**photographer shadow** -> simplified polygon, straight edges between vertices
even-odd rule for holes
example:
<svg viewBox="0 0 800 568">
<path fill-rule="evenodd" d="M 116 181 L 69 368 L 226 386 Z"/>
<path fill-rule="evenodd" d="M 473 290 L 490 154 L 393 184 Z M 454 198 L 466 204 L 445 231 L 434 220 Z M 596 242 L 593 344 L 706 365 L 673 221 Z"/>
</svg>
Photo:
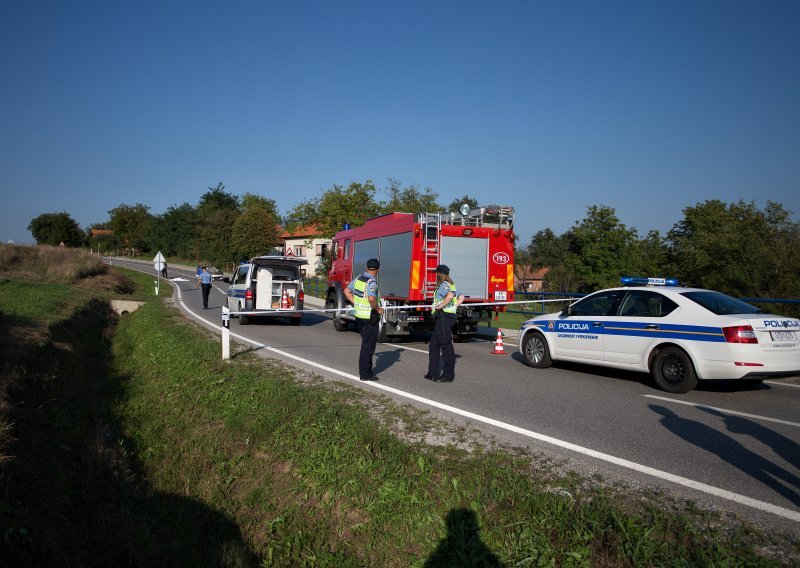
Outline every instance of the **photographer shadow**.
<svg viewBox="0 0 800 568">
<path fill-rule="evenodd" d="M 482 541 L 480 537 L 480 530 L 475 513 L 471 509 L 462 508 L 449 511 L 446 516 L 447 536 L 439 542 L 436 548 L 425 561 L 424 568 L 452 567 L 504 567 L 505 565 Z"/>
</svg>

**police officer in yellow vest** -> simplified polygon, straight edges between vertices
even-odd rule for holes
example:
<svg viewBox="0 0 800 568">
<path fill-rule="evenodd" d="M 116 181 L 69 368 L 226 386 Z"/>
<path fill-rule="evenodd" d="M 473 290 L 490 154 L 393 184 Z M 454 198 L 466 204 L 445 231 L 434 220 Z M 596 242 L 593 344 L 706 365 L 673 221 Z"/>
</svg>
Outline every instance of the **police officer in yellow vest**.
<svg viewBox="0 0 800 568">
<path fill-rule="evenodd" d="M 440 265 L 436 267 L 437 279 L 437 288 L 434 295 L 434 302 L 432 308 L 434 323 L 433 332 L 429 344 L 429 359 L 428 372 L 423 378 L 440 382 L 453 382 L 455 374 L 455 355 L 453 343 L 453 329 L 457 322 L 456 314 L 458 306 L 464 301 L 464 295 L 459 293 L 456 286 L 449 275 L 449 267 L 445 265 Z M 439 374 L 440 363 L 443 358 L 443 371 Z"/>
<path fill-rule="evenodd" d="M 380 306 L 380 297 L 376 278 L 380 267 L 379 259 L 369 259 L 366 264 L 366 272 L 354 279 L 343 291 L 344 296 L 354 305 L 355 315 L 362 341 L 359 358 L 359 375 L 361 381 L 378 380 L 372 370 L 372 361 L 376 346 L 380 319 L 384 311 Z"/>
</svg>

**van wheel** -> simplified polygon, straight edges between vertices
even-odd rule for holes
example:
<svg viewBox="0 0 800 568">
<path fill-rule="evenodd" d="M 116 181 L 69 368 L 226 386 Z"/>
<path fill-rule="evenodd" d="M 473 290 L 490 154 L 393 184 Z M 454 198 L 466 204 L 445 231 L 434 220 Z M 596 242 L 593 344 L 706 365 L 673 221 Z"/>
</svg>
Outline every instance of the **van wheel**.
<svg viewBox="0 0 800 568">
<path fill-rule="evenodd" d="M 551 366 L 552 362 L 550 355 L 548 346 L 546 341 L 542 334 L 535 332 L 525 335 L 522 346 L 523 357 L 527 365 L 534 368 L 547 368 Z"/>
<path fill-rule="evenodd" d="M 249 320 L 248 316 L 243 315 L 239 315 L 238 317 L 240 326 L 241 325 L 247 325 L 249 324 Z M 239 310 L 239 311 L 243 311 L 243 307 L 241 304 L 238 306 Z"/>
<path fill-rule="evenodd" d="M 653 360 L 651 371 L 654 380 L 658 387 L 669 393 L 687 393 L 698 385 L 698 379 L 691 360 L 685 352 L 675 347 L 667 347 L 659 352 Z"/>
</svg>

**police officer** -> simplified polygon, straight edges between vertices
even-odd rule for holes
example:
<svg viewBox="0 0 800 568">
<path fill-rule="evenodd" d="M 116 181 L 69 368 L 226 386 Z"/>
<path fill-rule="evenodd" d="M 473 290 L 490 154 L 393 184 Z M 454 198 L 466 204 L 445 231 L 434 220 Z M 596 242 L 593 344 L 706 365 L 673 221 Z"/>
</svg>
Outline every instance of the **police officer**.
<svg viewBox="0 0 800 568">
<path fill-rule="evenodd" d="M 453 281 L 449 276 L 450 268 L 445 265 L 438 265 L 436 269 L 437 283 L 432 310 L 434 321 L 434 328 L 429 344 L 429 359 L 428 372 L 423 378 L 440 382 L 453 382 L 455 374 L 455 356 L 452 331 L 457 322 L 456 314 L 458 306 L 464 301 L 464 295 L 459 293 Z M 444 363 L 441 377 L 439 373 L 440 362 L 443 358 Z"/>
<path fill-rule="evenodd" d="M 208 271 L 207 266 L 203 265 L 202 270 L 200 277 L 200 281 L 203 303 L 203 309 L 208 309 L 208 302 L 209 296 L 212 286 L 212 274 Z"/>
<path fill-rule="evenodd" d="M 366 272 L 354 279 L 342 292 L 348 301 L 354 305 L 355 315 L 362 341 L 359 358 L 359 375 L 361 381 L 378 380 L 372 370 L 372 361 L 376 346 L 380 319 L 384 311 L 380 306 L 380 296 L 378 291 L 377 276 L 380 266 L 379 259 L 368 259 L 366 266 Z"/>
</svg>

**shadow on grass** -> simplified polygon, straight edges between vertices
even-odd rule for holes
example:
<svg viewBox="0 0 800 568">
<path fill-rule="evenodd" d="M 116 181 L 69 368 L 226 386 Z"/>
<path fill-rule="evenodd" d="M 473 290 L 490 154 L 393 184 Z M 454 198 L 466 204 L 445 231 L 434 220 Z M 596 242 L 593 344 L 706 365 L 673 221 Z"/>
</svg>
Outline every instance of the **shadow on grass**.
<svg viewBox="0 0 800 568">
<path fill-rule="evenodd" d="M 462 508 L 449 511 L 446 516 L 447 536 L 441 540 L 435 549 L 427 558 L 424 564 L 425 568 L 454 567 L 502 567 L 506 565 L 492 552 L 480 538 L 480 530 L 475 513 L 471 509 Z"/>
<path fill-rule="evenodd" d="M 239 527 L 228 516 L 186 496 L 154 491 L 143 474 L 143 464 L 124 450 L 126 444 L 120 442 L 123 425 L 116 422 L 112 408 L 125 399 L 126 378 L 111 376 L 110 332 L 116 319 L 106 303 L 96 301 L 48 331 L 49 340 L 33 343 L 25 353 L 17 351 L 14 361 L 4 357 L 2 388 L 6 403 L 0 407 L 0 425 L 8 425 L 11 435 L 0 448 L 0 491 L 4 497 L 0 507 L 0 566 L 256 566 L 259 561 L 243 540 Z M 25 320 L 3 321 L 3 332 L 26 337 Z"/>
</svg>

